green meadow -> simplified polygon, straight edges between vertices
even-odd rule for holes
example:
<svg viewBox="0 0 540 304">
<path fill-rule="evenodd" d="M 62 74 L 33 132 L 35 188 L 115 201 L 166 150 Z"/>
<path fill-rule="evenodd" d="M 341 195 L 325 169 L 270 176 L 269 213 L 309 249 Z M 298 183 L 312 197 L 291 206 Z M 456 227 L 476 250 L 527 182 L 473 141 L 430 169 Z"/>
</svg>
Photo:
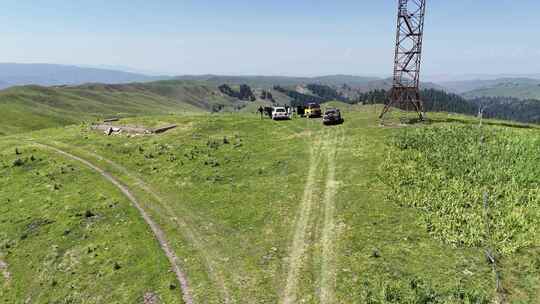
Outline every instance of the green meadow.
<svg viewBox="0 0 540 304">
<path fill-rule="evenodd" d="M 377 117 L 381 108 L 330 103 L 341 108 L 345 119 L 344 125 L 325 127 L 320 120 L 298 119 L 276 122 L 246 111 L 242 113 L 198 114 L 166 113 L 121 119 L 120 123 L 153 126 L 177 124 L 177 128 L 160 135 L 129 136 L 125 134 L 110 136 L 91 131 L 87 122 L 0 137 L 0 260 L 6 265 L 0 269 L 0 301 L 10 303 L 98 303 L 144 303 L 149 296 L 163 303 L 183 303 L 182 295 L 188 293 L 195 303 L 487 303 L 502 299 L 511 303 L 537 303 L 540 299 L 539 227 L 540 195 L 538 184 L 540 173 L 538 127 L 486 120 L 481 128 L 476 118 L 433 112 L 425 124 L 400 125 L 397 111 L 393 122 L 382 128 Z M 184 291 L 171 270 L 170 263 L 147 223 L 125 194 L 93 168 L 59 151 L 86 161 L 111 175 L 129 190 L 163 232 L 190 286 Z M 485 258 L 488 247 L 496 256 L 495 267 Z M 488 193 L 489 211 L 484 210 L 484 193 Z M 496 272 L 503 287 L 496 289 Z M 174 94 L 160 87 L 160 94 Z"/>
</svg>

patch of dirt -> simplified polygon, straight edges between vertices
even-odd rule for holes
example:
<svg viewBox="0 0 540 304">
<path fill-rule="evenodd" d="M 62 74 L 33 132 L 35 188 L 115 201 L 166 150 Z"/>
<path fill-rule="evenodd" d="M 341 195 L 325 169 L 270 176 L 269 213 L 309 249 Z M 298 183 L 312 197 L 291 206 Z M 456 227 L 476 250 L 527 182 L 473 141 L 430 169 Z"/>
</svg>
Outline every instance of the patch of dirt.
<svg viewBox="0 0 540 304">
<path fill-rule="evenodd" d="M 177 125 L 167 125 L 152 129 L 142 127 L 134 126 L 117 126 L 109 124 L 98 124 L 90 126 L 92 130 L 102 131 L 107 135 L 112 135 L 124 133 L 131 134 L 141 135 L 142 134 L 160 134 L 176 128 L 177 128 Z"/>
<path fill-rule="evenodd" d="M 147 224 L 151 229 L 154 235 L 158 241 L 162 249 L 169 260 L 174 272 L 181 287 L 183 299 L 186 304 L 193 304 L 193 299 L 186 275 L 180 268 L 179 263 L 180 259 L 176 255 L 169 244 L 163 231 L 151 218 L 148 213 L 144 210 L 129 188 L 122 184 L 109 173 L 104 170 L 81 158 L 54 147 L 40 144 L 36 144 L 38 145 L 79 162 L 80 162 L 101 175 L 114 185 L 130 200 L 133 205 L 139 212 Z"/>
<path fill-rule="evenodd" d="M 108 124 L 98 124 L 96 125 L 92 125 L 91 128 L 93 130 L 103 131 L 104 132 L 108 135 L 110 135 L 118 133 L 141 134 L 150 134 L 153 132 L 149 129 L 141 127 L 129 126 L 119 126 Z"/>
<path fill-rule="evenodd" d="M 4 276 L 5 283 L 6 285 L 10 283 L 11 279 L 11 274 L 9 271 L 9 267 L 7 263 L 1 259 L 0 260 L 0 273 L 1 271 L 3 278 Z"/>
<path fill-rule="evenodd" d="M 292 134 L 286 137 L 287 141 L 288 140 L 300 139 L 308 137 L 311 135 L 311 131 L 306 131 L 308 130 L 301 132 Z"/>
<path fill-rule="evenodd" d="M 143 298 L 143 304 L 159 304 L 160 302 L 159 296 L 156 294 L 152 292 L 149 292 L 145 294 Z"/>
</svg>

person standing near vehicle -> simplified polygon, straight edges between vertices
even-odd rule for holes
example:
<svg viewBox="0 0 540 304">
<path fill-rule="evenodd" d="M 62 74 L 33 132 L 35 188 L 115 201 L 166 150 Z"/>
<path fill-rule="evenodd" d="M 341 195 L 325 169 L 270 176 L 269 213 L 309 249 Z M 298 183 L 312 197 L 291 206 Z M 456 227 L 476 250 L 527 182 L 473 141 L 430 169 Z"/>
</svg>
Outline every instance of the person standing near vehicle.
<svg viewBox="0 0 540 304">
<path fill-rule="evenodd" d="M 261 119 L 263 119 L 264 108 L 261 106 L 258 108 L 258 111 L 260 114 Z"/>
</svg>

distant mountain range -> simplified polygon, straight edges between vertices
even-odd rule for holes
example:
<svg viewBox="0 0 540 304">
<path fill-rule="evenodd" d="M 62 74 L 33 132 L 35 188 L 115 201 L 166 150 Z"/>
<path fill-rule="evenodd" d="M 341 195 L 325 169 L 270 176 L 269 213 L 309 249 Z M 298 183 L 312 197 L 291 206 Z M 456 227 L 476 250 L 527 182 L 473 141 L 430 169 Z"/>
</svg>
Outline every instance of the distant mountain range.
<svg viewBox="0 0 540 304">
<path fill-rule="evenodd" d="M 392 82 L 391 78 L 381 78 L 365 76 L 345 75 L 333 75 L 313 77 L 257 76 L 200 75 L 166 76 L 151 76 L 140 73 L 112 69 L 50 64 L 34 64 L 0 63 L 0 89 L 16 86 L 27 85 L 53 86 L 64 85 L 78 85 L 91 83 L 114 84 L 141 83 L 163 80 L 196 81 L 212 86 L 219 86 L 223 84 L 233 85 L 240 85 L 245 84 L 255 89 L 271 89 L 275 86 L 287 87 L 291 88 L 300 85 L 317 84 L 330 86 L 342 91 L 348 96 L 352 96 L 356 93 L 363 93 L 375 90 L 387 90 L 391 88 Z M 540 80 L 533 77 L 512 77 L 494 78 L 486 75 L 484 79 L 479 79 L 455 81 L 429 82 L 422 83 L 422 89 L 437 89 L 459 94 L 466 98 L 489 97 L 509 97 L 523 99 L 540 99 Z"/>
<path fill-rule="evenodd" d="M 439 84 L 444 87 L 450 90 L 460 94 L 466 93 L 472 91 L 481 89 L 485 89 L 508 85 L 511 86 L 523 86 L 536 85 L 540 83 L 540 80 L 531 78 L 499 78 L 495 79 L 484 79 L 470 80 L 460 81 L 440 82 Z"/>
<path fill-rule="evenodd" d="M 261 88 L 271 88 L 275 86 L 292 86 L 313 83 L 337 86 L 345 84 L 354 88 L 362 88 L 366 89 L 387 86 L 387 81 L 381 78 L 349 75 L 332 75 L 316 77 L 257 76 L 198 75 L 187 75 L 174 77 L 170 76 L 151 76 L 140 73 L 112 69 L 50 64 L 34 64 L 0 63 L 0 90 L 11 86 L 32 85 L 50 86 L 65 85 L 79 85 L 88 83 L 121 84 L 137 82 L 147 82 L 172 79 L 179 80 L 201 81 L 211 85 L 219 85 L 224 84 L 237 85 L 246 84 L 252 87 Z"/>
<path fill-rule="evenodd" d="M 340 86 L 344 84 L 351 86 L 361 86 L 373 81 L 381 80 L 380 78 L 348 75 L 332 75 L 316 77 L 298 77 L 276 76 L 237 76 L 215 75 L 182 75 L 174 78 L 180 80 L 203 81 L 215 85 L 225 84 L 236 85 L 246 84 L 252 87 L 269 88 L 276 86 L 291 86 L 314 83 L 320 84 Z"/>
<path fill-rule="evenodd" d="M 151 76 L 114 70 L 91 68 L 87 68 L 75 66 L 48 64 L 29 64 L 7 63 L 0 63 L 0 90 L 11 86 L 30 85 L 40 85 L 44 86 L 63 85 L 77 85 L 87 83 L 99 83 L 116 84 L 136 82 L 146 82 L 171 78 L 169 77 Z"/>
<path fill-rule="evenodd" d="M 261 88 L 271 88 L 275 86 L 280 86 L 287 87 L 310 84 L 319 84 L 338 87 L 346 85 L 353 89 L 357 90 L 361 92 L 366 92 L 378 89 L 389 89 L 392 85 L 392 78 L 383 78 L 348 75 L 332 75 L 313 77 L 298 77 L 276 76 L 233 76 L 211 75 L 185 75 L 174 78 L 180 80 L 199 81 L 203 81 L 213 85 L 227 84 L 234 85 L 246 84 L 252 87 Z M 421 84 L 424 89 L 433 89 L 446 90 L 444 87 L 434 83 L 428 82 Z"/>
</svg>

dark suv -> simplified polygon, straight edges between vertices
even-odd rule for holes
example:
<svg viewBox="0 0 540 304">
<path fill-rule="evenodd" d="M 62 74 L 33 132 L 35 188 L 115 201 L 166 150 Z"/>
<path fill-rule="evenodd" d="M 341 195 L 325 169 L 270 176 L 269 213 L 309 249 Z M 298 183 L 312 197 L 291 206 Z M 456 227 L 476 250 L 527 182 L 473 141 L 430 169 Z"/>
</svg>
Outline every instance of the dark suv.
<svg viewBox="0 0 540 304">
<path fill-rule="evenodd" d="M 326 125 L 332 125 L 341 124 L 345 121 L 344 120 L 341 115 L 341 113 L 339 109 L 327 109 L 323 117 L 323 123 Z"/>
</svg>

